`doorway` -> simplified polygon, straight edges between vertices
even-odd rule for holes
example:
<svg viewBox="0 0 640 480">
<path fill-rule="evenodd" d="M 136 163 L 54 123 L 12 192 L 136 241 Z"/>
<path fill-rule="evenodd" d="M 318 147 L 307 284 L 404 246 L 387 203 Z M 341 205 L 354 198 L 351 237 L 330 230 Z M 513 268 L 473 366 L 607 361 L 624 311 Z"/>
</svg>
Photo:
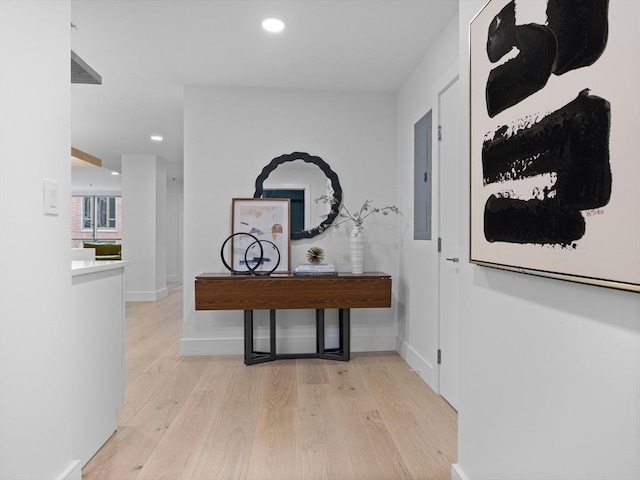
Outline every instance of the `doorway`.
<svg viewBox="0 0 640 480">
<path fill-rule="evenodd" d="M 438 93 L 438 104 L 437 151 L 439 191 L 439 240 L 439 349 L 438 353 L 439 375 L 439 392 L 457 411 L 458 405 L 458 339 L 460 279 L 459 275 L 460 241 L 460 164 L 458 144 L 460 140 L 460 116 L 461 94 L 457 74 Z"/>
</svg>

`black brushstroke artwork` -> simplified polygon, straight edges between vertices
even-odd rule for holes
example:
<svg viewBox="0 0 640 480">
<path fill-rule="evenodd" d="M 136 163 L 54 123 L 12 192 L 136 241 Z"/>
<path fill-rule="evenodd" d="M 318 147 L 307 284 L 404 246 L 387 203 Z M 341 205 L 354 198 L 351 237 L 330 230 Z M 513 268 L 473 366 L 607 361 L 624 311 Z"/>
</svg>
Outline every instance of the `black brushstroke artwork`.
<svg viewBox="0 0 640 480">
<path fill-rule="evenodd" d="M 556 63 L 553 73 L 557 75 L 561 75 L 571 70 L 592 65 L 601 56 L 605 49 L 608 37 L 608 0 L 549 0 L 547 6 L 547 24 L 554 33 L 558 43 L 558 49 Z"/>
<path fill-rule="evenodd" d="M 562 108 L 548 115 L 539 121 L 510 135 L 503 128 L 496 132 L 494 138 L 484 141 L 482 151 L 483 177 L 484 184 L 521 179 L 552 172 L 557 172 L 556 195 L 566 206 L 581 210 L 596 208 L 606 205 L 611 195 L 611 175 L 609 157 L 610 103 L 600 97 L 589 95 L 588 90 L 584 90 L 572 101 Z"/>
<path fill-rule="evenodd" d="M 545 87 L 551 74 L 561 75 L 571 70 L 591 65 L 601 56 L 606 47 L 608 35 L 608 0 L 550 0 L 547 4 L 547 25 L 532 24 L 515 25 L 515 1 L 509 2 L 494 18 L 489 26 L 487 36 L 487 56 L 493 64 L 515 47 L 520 51 L 516 57 L 490 71 L 486 86 L 486 102 L 488 115 L 492 118 L 501 112 L 517 104 Z"/>
<path fill-rule="evenodd" d="M 610 107 L 609 102 L 584 90 L 572 101 L 562 108 L 548 115 L 538 122 L 509 134 L 506 127 L 499 128 L 494 137 L 483 142 L 482 156 L 484 184 L 517 180 L 549 173 L 556 173 L 556 182 L 552 188 L 544 188 L 541 192 L 543 199 L 525 200 L 490 197 L 485 207 L 485 238 L 490 242 L 501 241 L 518 243 L 567 244 L 584 236 L 584 223 L 580 211 L 602 207 L 608 203 L 611 195 L 612 179 L 609 157 Z M 540 228 L 544 223 L 547 228 Z"/>
<path fill-rule="evenodd" d="M 520 52 L 516 57 L 490 71 L 486 87 L 486 98 L 488 116 L 493 117 L 499 113 L 515 105 L 541 89 L 545 86 L 553 70 L 557 48 L 555 35 L 548 27 L 541 25 L 530 24 L 515 27 L 518 48 Z"/>
<path fill-rule="evenodd" d="M 494 63 L 511 51 L 513 47 L 517 46 L 516 30 L 515 25 L 515 2 L 511 1 L 501 10 L 499 14 L 495 16 L 489 27 L 487 43 L 487 52 L 489 60 Z"/>
<path fill-rule="evenodd" d="M 609 141 L 611 118 L 611 106 L 607 100 L 591 94 L 584 88 L 573 101 L 535 122 L 520 119 L 498 128 L 491 138 L 484 139 L 482 150 L 483 183 L 509 182 L 549 174 L 555 179 L 555 184 L 536 187 L 530 199 L 520 199 L 507 192 L 490 196 L 485 204 L 484 217 L 485 239 L 490 242 L 572 246 L 587 233 L 583 212 L 608 205 L 612 190 L 612 177 L 609 159 Z M 486 87 L 486 104 L 488 114 L 491 118 L 544 88 L 551 74 L 561 75 L 571 70 L 592 65 L 605 51 L 608 34 L 608 0 L 549 0 L 547 4 L 547 25 L 515 25 L 515 2 L 510 2 L 495 16 L 487 31 L 487 56 L 493 64 L 515 47 L 519 50 L 517 56 L 490 71 Z"/>
<path fill-rule="evenodd" d="M 585 220 L 578 210 L 564 209 L 555 202 L 536 199 L 522 200 L 491 195 L 485 204 L 484 220 L 485 238 L 490 242 L 498 241 L 523 244 L 527 243 L 538 244 L 570 245 L 574 241 L 579 239 L 585 234 Z"/>
</svg>

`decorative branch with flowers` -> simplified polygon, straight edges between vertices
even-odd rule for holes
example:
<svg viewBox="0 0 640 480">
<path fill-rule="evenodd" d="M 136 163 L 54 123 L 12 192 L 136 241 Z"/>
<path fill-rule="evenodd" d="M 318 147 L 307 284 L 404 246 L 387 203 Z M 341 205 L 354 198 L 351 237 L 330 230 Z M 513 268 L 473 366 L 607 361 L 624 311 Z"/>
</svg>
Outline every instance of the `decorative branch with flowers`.
<svg viewBox="0 0 640 480">
<path fill-rule="evenodd" d="M 386 216 L 392 213 L 402 215 L 401 211 L 395 205 L 378 208 L 372 206 L 372 201 L 366 200 L 359 210 L 353 213 L 341 202 L 338 206 L 338 201 L 335 197 L 327 195 L 323 195 L 313 201 L 316 203 L 323 203 L 331 206 L 332 211 L 338 207 L 338 215 L 336 220 L 340 219 L 339 221 L 335 221 L 330 225 L 324 227 L 321 231 L 331 228 L 338 228 L 343 224 L 349 222 L 353 222 L 356 228 L 354 235 L 357 236 L 364 228 L 364 220 L 372 214 L 379 213 Z"/>
</svg>

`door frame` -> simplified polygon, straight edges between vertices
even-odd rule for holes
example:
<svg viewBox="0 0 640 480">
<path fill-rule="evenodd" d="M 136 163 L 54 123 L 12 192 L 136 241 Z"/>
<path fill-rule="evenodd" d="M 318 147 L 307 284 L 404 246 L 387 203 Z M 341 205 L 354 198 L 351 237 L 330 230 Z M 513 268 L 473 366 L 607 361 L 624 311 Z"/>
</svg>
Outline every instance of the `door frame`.
<svg viewBox="0 0 640 480">
<path fill-rule="evenodd" d="M 443 320 L 441 314 L 441 277 L 442 273 L 441 269 L 440 260 L 441 253 L 438 248 L 437 244 L 440 240 L 441 236 L 441 217 L 442 199 L 440 186 L 441 182 L 440 176 L 441 172 L 441 156 L 440 142 L 438 138 L 441 115 L 440 96 L 450 87 L 456 82 L 460 82 L 460 76 L 458 66 L 456 65 L 448 69 L 438 80 L 434 82 L 433 95 L 433 125 L 432 134 L 433 156 L 433 178 L 438 180 L 433 182 L 432 198 L 436 201 L 433 203 L 437 206 L 432 213 L 434 216 L 432 225 L 436 225 L 436 234 L 434 240 L 436 241 L 437 269 L 437 287 L 436 291 L 437 311 L 437 336 L 438 352 L 442 347 L 442 324 Z M 441 395 L 441 389 L 442 377 L 441 366 L 436 359 L 437 371 L 437 393 Z"/>
</svg>

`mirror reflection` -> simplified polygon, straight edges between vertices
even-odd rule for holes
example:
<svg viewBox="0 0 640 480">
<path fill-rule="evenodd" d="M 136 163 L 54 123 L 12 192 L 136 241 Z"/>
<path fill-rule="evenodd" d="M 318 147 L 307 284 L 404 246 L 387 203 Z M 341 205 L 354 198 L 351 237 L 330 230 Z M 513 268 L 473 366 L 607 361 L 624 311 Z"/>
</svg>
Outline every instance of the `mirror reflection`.
<svg viewBox="0 0 640 480">
<path fill-rule="evenodd" d="M 290 155 L 284 155 L 273 159 L 269 165 L 265 167 L 256 181 L 256 190 L 253 198 L 289 198 L 291 202 L 291 239 L 312 238 L 332 222 L 337 214 L 337 205 L 332 212 L 330 206 L 323 203 L 317 203 L 313 200 L 323 195 L 333 195 L 341 201 L 342 191 L 337 176 L 321 158 L 300 152 L 295 152 Z"/>
</svg>

